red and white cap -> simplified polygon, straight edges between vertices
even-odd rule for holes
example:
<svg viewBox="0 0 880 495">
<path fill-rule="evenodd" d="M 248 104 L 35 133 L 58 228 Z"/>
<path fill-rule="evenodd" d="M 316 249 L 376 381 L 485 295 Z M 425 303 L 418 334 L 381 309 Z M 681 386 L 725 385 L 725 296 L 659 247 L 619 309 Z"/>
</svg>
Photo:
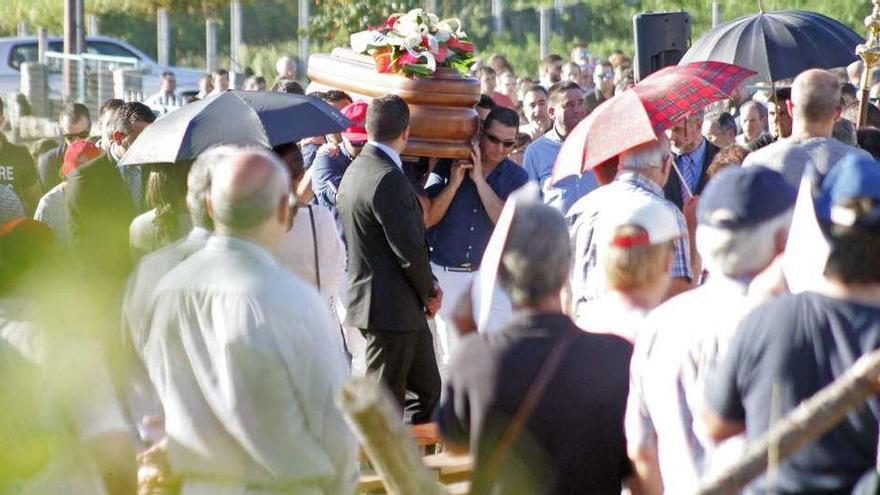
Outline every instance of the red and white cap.
<svg viewBox="0 0 880 495">
<path fill-rule="evenodd" d="M 601 220 L 604 231 L 603 239 L 610 245 L 619 248 L 632 248 L 641 246 L 654 245 L 683 237 L 687 234 L 678 219 L 678 213 L 673 206 L 656 200 L 645 199 L 634 202 L 630 200 L 604 212 Z M 615 231 L 622 226 L 638 226 L 646 232 L 632 235 L 616 235 Z"/>
</svg>

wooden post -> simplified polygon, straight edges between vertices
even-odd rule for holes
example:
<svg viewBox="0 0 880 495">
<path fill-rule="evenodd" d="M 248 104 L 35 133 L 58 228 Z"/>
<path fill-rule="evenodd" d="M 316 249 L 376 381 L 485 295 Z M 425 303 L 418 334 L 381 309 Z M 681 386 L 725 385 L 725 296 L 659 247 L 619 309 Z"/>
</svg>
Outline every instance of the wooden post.
<svg viewBox="0 0 880 495">
<path fill-rule="evenodd" d="M 158 62 L 160 66 L 166 67 L 170 65 L 170 26 L 167 9 L 161 8 L 157 10 L 157 48 Z"/>
<path fill-rule="evenodd" d="M 207 72 L 212 73 L 218 68 L 217 53 L 217 38 L 216 34 L 217 22 L 215 19 L 206 19 L 206 66 Z"/>
<path fill-rule="evenodd" d="M 64 5 L 64 25 L 63 50 L 65 54 L 71 54 L 76 53 L 76 12 L 76 0 L 65 0 Z M 73 63 L 69 60 L 64 60 L 62 66 L 62 78 L 63 90 L 62 94 L 64 101 L 68 101 L 75 88 L 75 68 Z"/>
<path fill-rule="evenodd" d="M 501 34 L 504 30 L 504 0 L 492 0 L 493 30 L 496 34 Z"/>
<path fill-rule="evenodd" d="M 310 45 L 308 32 L 310 12 L 309 13 L 310 4 L 309 0 L 298 0 L 298 25 L 299 33 L 298 37 L 299 41 L 298 48 L 300 61 L 306 66 L 308 65 L 308 60 L 310 53 Z M 302 74 L 299 69 L 297 75 Z"/>
<path fill-rule="evenodd" d="M 83 0 L 75 0 L 74 10 L 75 28 L 75 53 L 80 54 L 86 52 L 85 35 L 85 20 Z"/>
<path fill-rule="evenodd" d="M 540 56 L 543 61 L 550 53 L 551 26 L 552 12 L 550 8 L 546 7 L 541 7 L 540 12 Z"/>
<path fill-rule="evenodd" d="M 96 36 L 100 35 L 100 20 L 98 16 L 94 14 L 89 14 L 87 17 L 87 34 L 90 36 Z"/>
<path fill-rule="evenodd" d="M 554 3 L 555 10 L 560 14 L 564 13 L 564 0 L 555 0 Z"/>
<path fill-rule="evenodd" d="M 242 62 L 241 50 L 242 42 L 242 8 L 240 0 L 232 0 L 230 4 L 230 71 L 237 74 L 244 74 L 244 69 Z"/>
<path fill-rule="evenodd" d="M 18 30 L 18 37 L 27 37 L 28 35 L 28 25 L 26 21 L 21 21 L 23 22 L 19 22 L 17 32 Z"/>
<path fill-rule="evenodd" d="M 445 492 L 424 465 L 400 415 L 399 406 L 383 385 L 368 377 L 357 377 L 350 380 L 342 389 L 336 399 L 337 406 L 342 410 L 347 421 L 359 439 L 374 466 L 381 477 L 389 494 L 396 495 L 417 494 L 440 495 Z"/>
<path fill-rule="evenodd" d="M 702 495 L 717 495 L 737 493 L 751 481 L 768 468 L 769 451 L 774 452 L 774 461 L 782 461 L 812 441 L 816 440 L 837 425 L 852 410 L 862 406 L 867 399 L 875 395 L 880 389 L 880 349 L 861 357 L 845 374 L 801 404 L 775 425 L 759 440 L 751 444 L 747 451 L 737 464 L 723 471 L 703 484 L 698 493 Z"/>
<path fill-rule="evenodd" d="M 723 22 L 722 6 L 720 0 L 713 0 L 712 5 L 712 24 L 713 28 L 717 26 Z"/>
</svg>

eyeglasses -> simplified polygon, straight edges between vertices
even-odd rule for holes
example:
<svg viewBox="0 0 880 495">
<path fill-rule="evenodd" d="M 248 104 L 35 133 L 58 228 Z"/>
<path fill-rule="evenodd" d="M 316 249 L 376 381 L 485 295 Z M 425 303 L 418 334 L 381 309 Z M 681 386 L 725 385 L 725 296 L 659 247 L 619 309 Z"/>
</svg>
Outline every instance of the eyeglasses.
<svg viewBox="0 0 880 495">
<path fill-rule="evenodd" d="M 77 133 L 67 134 L 63 134 L 64 139 L 70 141 L 80 139 L 86 139 L 90 136 L 90 132 L 87 130 Z"/>
<path fill-rule="evenodd" d="M 516 144 L 516 140 L 503 140 L 492 134 L 487 132 L 484 133 L 484 134 L 488 140 L 492 143 L 497 145 L 501 145 L 506 148 L 511 148 Z"/>
</svg>

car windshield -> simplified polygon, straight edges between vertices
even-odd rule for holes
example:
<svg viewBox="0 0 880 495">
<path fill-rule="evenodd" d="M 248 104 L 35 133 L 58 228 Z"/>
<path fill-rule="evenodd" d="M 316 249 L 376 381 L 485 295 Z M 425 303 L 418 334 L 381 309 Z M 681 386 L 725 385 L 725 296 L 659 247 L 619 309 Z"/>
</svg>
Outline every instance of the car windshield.
<svg viewBox="0 0 880 495">
<path fill-rule="evenodd" d="M 10 52 L 10 56 L 9 65 L 16 70 L 20 69 L 21 64 L 26 62 L 33 63 L 37 62 L 38 58 L 38 46 L 36 41 L 15 45 Z M 54 41 L 49 43 L 49 51 L 63 51 L 63 44 L 59 41 Z"/>
</svg>

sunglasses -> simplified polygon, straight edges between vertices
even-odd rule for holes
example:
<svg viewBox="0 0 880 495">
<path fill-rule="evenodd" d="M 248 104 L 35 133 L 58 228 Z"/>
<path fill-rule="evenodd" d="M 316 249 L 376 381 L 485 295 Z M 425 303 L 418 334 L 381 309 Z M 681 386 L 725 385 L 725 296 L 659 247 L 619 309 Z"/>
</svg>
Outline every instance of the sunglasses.
<svg viewBox="0 0 880 495">
<path fill-rule="evenodd" d="M 87 139 L 91 133 L 87 130 L 79 133 L 69 134 L 63 134 L 63 136 L 66 140 L 70 141 L 80 139 Z"/>
<path fill-rule="evenodd" d="M 490 133 L 486 132 L 484 134 L 488 140 L 492 143 L 496 145 L 501 145 L 506 148 L 511 148 L 516 144 L 516 140 L 503 140 L 494 135 Z"/>
</svg>

